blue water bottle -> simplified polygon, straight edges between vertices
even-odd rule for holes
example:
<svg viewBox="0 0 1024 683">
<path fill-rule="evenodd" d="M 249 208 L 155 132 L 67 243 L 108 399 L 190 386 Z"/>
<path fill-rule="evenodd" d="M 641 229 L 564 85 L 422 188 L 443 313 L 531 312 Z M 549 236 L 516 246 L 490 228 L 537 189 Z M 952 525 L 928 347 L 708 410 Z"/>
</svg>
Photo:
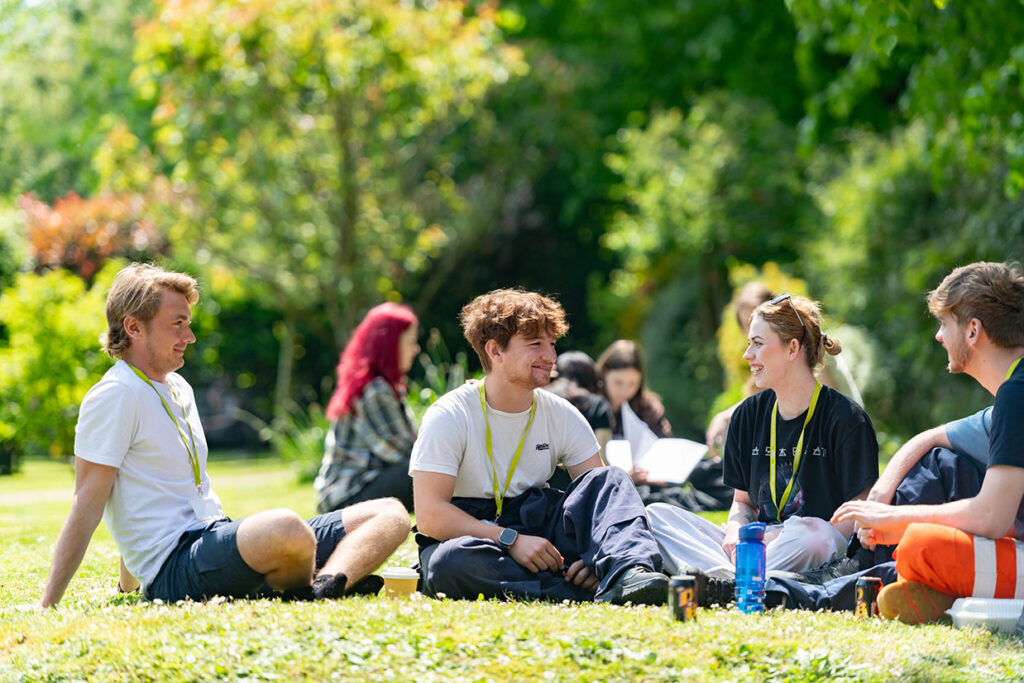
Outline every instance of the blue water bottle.
<svg viewBox="0 0 1024 683">
<path fill-rule="evenodd" d="M 735 550 L 736 571 L 735 576 L 735 598 L 738 609 L 746 613 L 763 612 L 765 608 L 765 547 L 764 543 L 765 523 L 755 522 L 739 527 L 739 541 Z"/>
</svg>

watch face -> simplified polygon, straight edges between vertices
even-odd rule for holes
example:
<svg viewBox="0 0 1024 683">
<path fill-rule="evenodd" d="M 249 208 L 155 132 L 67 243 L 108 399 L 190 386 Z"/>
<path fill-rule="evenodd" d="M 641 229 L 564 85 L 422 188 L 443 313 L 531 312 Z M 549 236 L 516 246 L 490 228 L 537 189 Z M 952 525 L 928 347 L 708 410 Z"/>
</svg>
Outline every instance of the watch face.
<svg viewBox="0 0 1024 683">
<path fill-rule="evenodd" d="M 519 534 L 514 530 L 505 528 L 499 535 L 499 544 L 507 548 L 513 544 Z"/>
</svg>

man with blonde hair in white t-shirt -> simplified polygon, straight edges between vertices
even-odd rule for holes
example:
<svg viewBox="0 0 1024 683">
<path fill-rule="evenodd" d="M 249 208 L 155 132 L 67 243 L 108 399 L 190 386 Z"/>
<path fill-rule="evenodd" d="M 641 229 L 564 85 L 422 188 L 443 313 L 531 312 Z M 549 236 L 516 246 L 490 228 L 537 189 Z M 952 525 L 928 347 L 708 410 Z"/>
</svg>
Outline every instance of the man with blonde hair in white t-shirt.
<svg viewBox="0 0 1024 683">
<path fill-rule="evenodd" d="M 340 597 L 349 592 L 369 592 L 381 586 L 379 577 L 368 577 L 408 536 L 410 519 L 397 499 L 375 499 L 305 521 L 289 509 L 268 510 L 234 522 L 225 517 L 206 471 L 207 446 L 191 386 L 175 371 L 183 366 L 185 349 L 196 339 L 191 330 L 191 307 L 199 298 L 197 283 L 191 276 L 136 263 L 117 273 L 107 299 L 108 329 L 100 341 L 116 363 L 88 393 L 81 405 L 75 440 L 76 485 L 72 507 L 59 536 L 41 607 L 57 605 L 81 562 L 102 514 L 122 556 L 119 590 L 128 591 L 141 587 L 146 598 L 168 601 L 226 596 L 270 595 L 279 590 L 294 598 Z"/>
<path fill-rule="evenodd" d="M 423 587 L 428 595 L 470 599 L 483 596 L 646 604 L 663 604 L 667 596 L 667 577 L 661 573 L 661 556 L 648 526 L 643 505 L 628 474 L 619 469 L 602 466 L 597 441 L 583 415 L 562 398 L 538 389 L 548 384 L 556 357 L 555 343 L 568 329 L 562 307 L 547 296 L 505 288 L 478 297 L 462 309 L 461 320 L 466 337 L 481 360 L 485 374 L 483 382 L 469 382 L 440 398 L 425 414 L 411 458 Z M 559 463 L 565 466 L 574 480 L 564 493 L 545 487 Z"/>
</svg>

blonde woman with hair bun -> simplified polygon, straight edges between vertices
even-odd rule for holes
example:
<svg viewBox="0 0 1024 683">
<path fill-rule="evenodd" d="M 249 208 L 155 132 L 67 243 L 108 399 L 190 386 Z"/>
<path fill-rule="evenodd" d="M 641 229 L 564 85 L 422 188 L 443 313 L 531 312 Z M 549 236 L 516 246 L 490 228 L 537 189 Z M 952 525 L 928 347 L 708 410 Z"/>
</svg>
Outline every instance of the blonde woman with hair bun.
<svg viewBox="0 0 1024 683">
<path fill-rule="evenodd" d="M 732 565 L 740 526 L 757 520 L 768 524 L 766 562 L 768 570 L 807 571 L 845 554 L 852 523 L 830 524 L 833 512 L 845 501 L 865 498 L 878 474 L 878 442 L 869 417 L 852 399 L 820 383 L 814 374 L 826 354 L 835 355 L 843 349 L 839 340 L 822 333 L 819 305 L 807 298 L 782 294 L 757 306 L 751 315 L 747 349 L 744 354 L 758 393 L 742 401 L 731 420 L 725 447 L 724 482 L 735 490 L 733 502 L 724 529 L 674 506 L 660 504 L 648 505 L 648 514 L 668 569 L 674 572 L 695 570 L 702 572 L 721 567 L 715 574 L 727 573 Z"/>
</svg>

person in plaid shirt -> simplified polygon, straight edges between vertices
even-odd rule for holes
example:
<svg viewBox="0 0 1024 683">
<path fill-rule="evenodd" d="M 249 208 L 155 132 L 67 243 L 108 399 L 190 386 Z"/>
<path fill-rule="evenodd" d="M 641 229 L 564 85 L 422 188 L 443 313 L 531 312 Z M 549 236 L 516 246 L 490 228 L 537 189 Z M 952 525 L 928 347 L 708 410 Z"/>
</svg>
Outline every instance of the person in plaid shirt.
<svg viewBox="0 0 1024 683">
<path fill-rule="evenodd" d="M 413 508 L 411 479 L 408 474 L 409 460 L 416 434 L 415 421 L 405 401 L 405 378 L 420 348 L 417 342 L 418 325 L 416 317 L 408 307 L 392 303 L 385 303 L 371 309 L 357 328 L 343 352 L 337 369 L 338 383 L 327 409 L 327 417 L 331 420 L 322 465 L 314 484 L 321 514 L 367 500 L 389 497 L 397 498 L 409 509 Z"/>
</svg>

